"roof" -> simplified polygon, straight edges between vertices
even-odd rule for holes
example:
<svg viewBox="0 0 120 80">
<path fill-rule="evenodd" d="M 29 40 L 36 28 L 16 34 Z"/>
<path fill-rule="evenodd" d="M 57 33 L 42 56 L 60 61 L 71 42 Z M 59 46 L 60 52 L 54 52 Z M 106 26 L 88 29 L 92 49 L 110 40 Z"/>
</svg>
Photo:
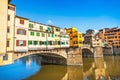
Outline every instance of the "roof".
<svg viewBox="0 0 120 80">
<path fill-rule="evenodd" d="M 21 16 L 16 16 L 18 18 L 25 19 L 26 20 L 30 20 L 28 18 L 20 17 Z"/>
<path fill-rule="evenodd" d="M 8 3 L 10 4 L 7 4 L 15 7 L 16 5 Z"/>
</svg>

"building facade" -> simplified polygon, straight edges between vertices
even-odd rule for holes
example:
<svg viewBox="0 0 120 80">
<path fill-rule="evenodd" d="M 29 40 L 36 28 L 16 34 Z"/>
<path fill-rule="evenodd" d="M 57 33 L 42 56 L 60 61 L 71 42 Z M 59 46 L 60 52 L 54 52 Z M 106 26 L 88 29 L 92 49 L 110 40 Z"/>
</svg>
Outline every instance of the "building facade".
<svg viewBox="0 0 120 80">
<path fill-rule="evenodd" d="M 14 51 L 17 52 L 27 52 L 28 50 L 28 42 L 27 44 L 28 40 L 28 28 L 29 20 L 27 18 L 19 17 L 21 16 L 16 16 L 15 19 L 15 37 L 14 44 L 15 42 L 14 47 Z"/>
<path fill-rule="evenodd" d="M 70 39 L 69 35 L 66 31 L 65 29 L 60 29 L 60 44 L 61 46 L 59 47 L 64 48 L 68 48 L 70 44 Z"/>
<path fill-rule="evenodd" d="M 14 28 L 15 24 L 15 14 L 16 16 L 15 11 L 16 13 L 15 9 L 15 5 L 9 4 L 8 5 L 8 20 L 7 33 L 7 44 L 6 42 L 7 46 L 6 44 L 7 48 L 7 52 L 13 52 L 14 50 L 14 40 L 15 30 L 15 26 Z"/>
<path fill-rule="evenodd" d="M 1 47 L 0 54 L 0 65 L 12 64 L 13 62 L 13 58 L 14 44 L 14 34 L 15 28 L 14 30 L 15 16 L 15 5 L 8 3 L 11 1 L 9 0 L 0 0 L 0 23 L 1 21 L 0 26 L 0 49 Z"/>
<path fill-rule="evenodd" d="M 60 48 L 60 28 L 55 26 L 51 26 L 52 28 L 52 29 L 54 36 L 54 48 Z"/>
<path fill-rule="evenodd" d="M 8 0 L 0 0 L 0 23 L 1 21 L 0 26 L 0 46 L 1 50 L 0 51 L 0 55 L 4 55 L 6 53 L 7 45 L 6 47 L 7 39 L 7 29 L 8 23 L 7 25 L 8 19 Z"/>
<path fill-rule="evenodd" d="M 99 32 L 99 38 L 101 38 L 105 41 L 108 46 L 119 47 L 120 47 L 120 28 L 117 27 L 113 28 L 101 29 Z"/>
<path fill-rule="evenodd" d="M 0 38 L 1 48 L 0 55 L 4 54 L 3 55 L 3 57 L 6 53 L 11 52 L 28 52 L 30 50 L 42 50 L 60 48 L 68 48 L 70 45 L 70 39 L 69 35 L 66 30 L 55 26 L 49 25 L 44 24 L 32 21 L 26 18 L 18 16 L 16 16 L 16 6 L 7 2 L 11 1 L 9 0 L 1 0 L 0 3 L 1 6 L 0 7 L 1 8 L 0 13 L 1 13 L 0 16 L 1 16 L 0 21 L 3 23 L 0 23 Z M 78 33 L 77 36 L 80 36 L 81 34 L 82 33 Z M 78 42 L 80 40 L 79 38 Z"/>
<path fill-rule="evenodd" d="M 95 31 L 90 29 L 88 30 L 87 30 L 85 35 L 84 36 L 84 44 L 86 45 L 90 45 L 91 47 L 102 46 L 103 46 L 102 39 L 101 40 L 98 36 L 100 35 L 96 34 L 95 35 Z"/>
<path fill-rule="evenodd" d="M 70 37 L 70 47 L 78 47 L 83 46 L 83 40 L 84 40 L 82 36 L 82 33 L 78 31 L 75 27 L 70 28 L 66 29 L 66 30 Z"/>
</svg>

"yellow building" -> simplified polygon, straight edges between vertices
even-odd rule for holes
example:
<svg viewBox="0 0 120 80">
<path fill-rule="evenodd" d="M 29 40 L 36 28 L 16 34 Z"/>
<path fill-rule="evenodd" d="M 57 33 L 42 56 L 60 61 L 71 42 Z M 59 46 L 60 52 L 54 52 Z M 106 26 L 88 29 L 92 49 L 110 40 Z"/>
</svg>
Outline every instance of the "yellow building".
<svg viewBox="0 0 120 80">
<path fill-rule="evenodd" d="M 70 47 L 78 47 L 83 46 L 83 40 L 82 33 L 78 31 L 75 27 L 70 28 L 66 29 L 67 33 L 69 33 L 70 39 Z"/>
<path fill-rule="evenodd" d="M 13 47 L 14 43 L 14 25 L 15 21 L 14 23 L 15 19 L 15 5 L 9 4 L 7 4 L 11 1 L 9 0 L 0 0 L 0 23 L 1 21 L 0 26 L 0 45 L 1 43 L 0 48 L 1 48 L 0 53 L 0 65 L 4 65 L 13 63 L 13 57 L 14 45 Z"/>
<path fill-rule="evenodd" d="M 8 13 L 8 0 L 0 0 L 0 23 L 1 21 L 0 26 L 0 49 L 1 47 L 0 51 L 0 55 L 7 53 L 6 52 L 6 48 L 7 36 L 7 32 L 6 34 L 7 30 L 7 25 L 8 27 L 7 22 L 8 20 L 7 19 L 8 15 L 7 17 Z"/>
</svg>

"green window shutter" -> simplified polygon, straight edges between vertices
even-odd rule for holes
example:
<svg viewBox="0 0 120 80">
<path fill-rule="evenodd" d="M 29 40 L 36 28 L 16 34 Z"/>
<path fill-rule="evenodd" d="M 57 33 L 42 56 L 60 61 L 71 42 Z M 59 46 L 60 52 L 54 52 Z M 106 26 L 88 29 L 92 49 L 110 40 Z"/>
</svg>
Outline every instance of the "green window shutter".
<svg viewBox="0 0 120 80">
<path fill-rule="evenodd" d="M 40 31 L 43 31 L 43 26 L 41 26 L 39 27 Z"/>
<path fill-rule="evenodd" d="M 34 41 L 34 45 L 37 45 L 38 43 L 38 41 Z"/>
<path fill-rule="evenodd" d="M 51 29 L 52 28 L 48 27 L 48 31 L 51 31 Z"/>
<path fill-rule="evenodd" d="M 28 45 L 32 45 L 32 41 L 28 41 Z"/>
<path fill-rule="evenodd" d="M 34 36 L 34 32 L 30 32 L 30 35 L 33 36 Z"/>
<path fill-rule="evenodd" d="M 62 41 L 60 41 L 60 45 L 62 45 Z"/>
<path fill-rule="evenodd" d="M 30 23 L 29 26 L 29 28 L 33 28 L 33 24 Z"/>
<path fill-rule="evenodd" d="M 40 33 L 38 32 L 35 34 L 38 36 L 40 36 Z"/>
<path fill-rule="evenodd" d="M 45 37 L 45 33 L 42 33 L 42 37 Z"/>
<path fill-rule="evenodd" d="M 28 41 L 28 45 L 30 45 L 30 41 Z"/>
<path fill-rule="evenodd" d="M 52 38 L 54 38 L 54 34 L 52 34 Z"/>
<path fill-rule="evenodd" d="M 45 41 L 45 45 L 48 45 L 48 41 Z"/>
</svg>

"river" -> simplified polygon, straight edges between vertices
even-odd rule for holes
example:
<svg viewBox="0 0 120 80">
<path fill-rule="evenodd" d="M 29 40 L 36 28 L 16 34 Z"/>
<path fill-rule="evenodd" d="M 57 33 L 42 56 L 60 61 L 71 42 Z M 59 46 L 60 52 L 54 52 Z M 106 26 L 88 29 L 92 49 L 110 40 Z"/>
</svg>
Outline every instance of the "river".
<svg viewBox="0 0 120 80">
<path fill-rule="evenodd" d="M 0 80 L 33 80 L 120 80 L 120 56 L 112 57 L 114 56 L 109 56 L 102 58 L 83 58 L 83 66 L 74 66 L 56 65 L 51 65 L 41 64 L 41 57 L 37 55 L 30 55 L 32 56 L 27 56 L 14 61 L 14 63 L 10 65 L 2 66 L 0 66 Z"/>
</svg>

